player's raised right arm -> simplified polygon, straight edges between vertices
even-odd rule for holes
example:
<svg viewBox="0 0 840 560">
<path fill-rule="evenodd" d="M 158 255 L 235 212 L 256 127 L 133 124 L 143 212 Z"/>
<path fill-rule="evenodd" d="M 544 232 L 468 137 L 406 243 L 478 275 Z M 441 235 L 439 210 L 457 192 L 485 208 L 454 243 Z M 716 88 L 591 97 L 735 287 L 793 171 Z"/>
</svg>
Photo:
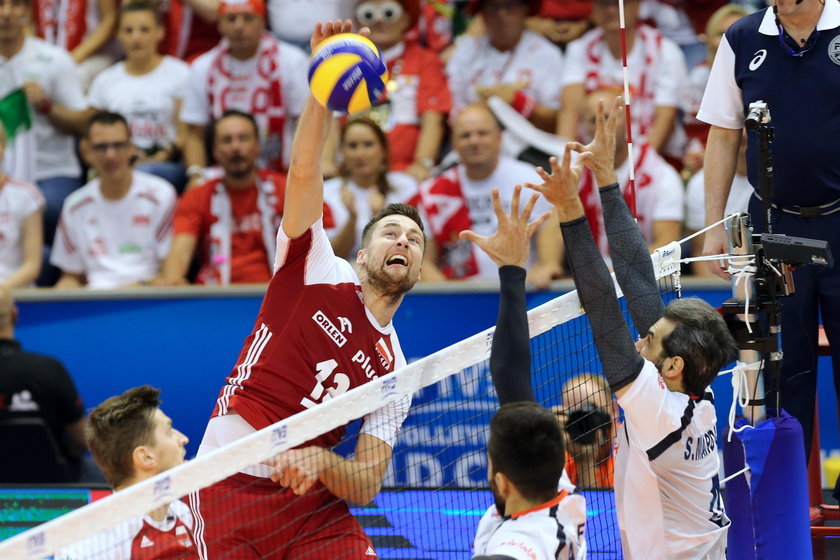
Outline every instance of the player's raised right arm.
<svg viewBox="0 0 840 560">
<path fill-rule="evenodd" d="M 331 112 L 322 106 L 310 95 L 298 122 L 297 128 L 292 145 L 285 195 L 284 213 L 281 226 L 288 237 L 295 238 L 306 232 L 321 216 L 323 209 L 323 176 L 321 164 L 322 155 L 329 133 L 332 116 Z M 351 24 L 349 20 L 345 22 L 338 21 L 316 24 L 311 40 L 311 45 L 313 50 L 325 39 L 336 34 L 351 31 Z"/>
</svg>

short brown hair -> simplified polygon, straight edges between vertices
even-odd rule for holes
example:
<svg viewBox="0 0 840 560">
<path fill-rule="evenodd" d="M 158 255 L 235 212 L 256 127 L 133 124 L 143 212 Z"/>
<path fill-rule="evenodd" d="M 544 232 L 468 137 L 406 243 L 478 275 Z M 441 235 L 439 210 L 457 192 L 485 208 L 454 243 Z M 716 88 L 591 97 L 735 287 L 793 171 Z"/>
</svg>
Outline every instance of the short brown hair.
<svg viewBox="0 0 840 560">
<path fill-rule="evenodd" d="M 379 210 L 369 221 L 364 227 L 362 235 L 362 247 L 366 247 L 369 243 L 371 238 L 373 228 L 375 224 L 386 217 L 393 215 L 400 215 L 408 217 L 417 224 L 424 239 L 424 250 L 426 238 L 423 222 L 417 209 L 413 206 L 403 203 L 391 203 Z"/>
<path fill-rule="evenodd" d="M 159 399 L 160 391 L 153 387 L 145 385 L 127 390 L 123 394 L 109 398 L 93 409 L 89 416 L 86 431 L 87 444 L 96 462 L 103 472 L 109 484 L 114 488 L 121 486 L 134 475 L 132 455 L 137 446 L 154 443 L 154 414 L 161 404 Z"/>
<path fill-rule="evenodd" d="M 118 19 L 121 23 L 122 16 L 128 13 L 143 12 L 143 11 L 151 13 L 157 25 L 162 25 L 162 17 L 157 4 L 148 0 L 131 0 L 121 6 L 118 12 Z"/>
</svg>

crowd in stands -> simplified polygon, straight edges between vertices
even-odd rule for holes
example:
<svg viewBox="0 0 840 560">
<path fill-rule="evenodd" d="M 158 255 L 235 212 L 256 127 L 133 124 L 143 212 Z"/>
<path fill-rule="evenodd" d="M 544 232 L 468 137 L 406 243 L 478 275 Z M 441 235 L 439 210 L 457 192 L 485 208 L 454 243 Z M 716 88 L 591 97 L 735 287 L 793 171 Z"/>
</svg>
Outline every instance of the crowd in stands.
<svg viewBox="0 0 840 560">
<path fill-rule="evenodd" d="M 285 178 L 294 126 L 307 98 L 308 38 L 317 21 L 346 17 L 368 28 L 389 69 L 387 92 L 374 108 L 362 115 L 336 116 L 323 167 L 326 171 L 324 222 L 336 253 L 354 263 L 363 223 L 387 203 L 406 202 L 419 207 L 432 232 L 422 274 L 425 281 L 495 278 L 495 270 L 457 236 L 463 229 L 494 230 L 491 187 L 501 188 L 503 204 L 516 184 L 535 180 L 533 166 L 515 160 L 528 159 L 510 144 L 486 101 L 497 97 L 521 116 L 525 128 L 586 142 L 592 134 L 596 101 L 624 91 L 618 0 L 174 0 L 160 3 L 153 0 L 0 0 L 0 284 L 13 288 L 40 286 L 108 288 L 137 285 L 265 283 L 273 273 L 274 236 L 282 215 Z M 624 0 L 634 162 L 629 160 L 623 126 L 615 160 L 625 190 L 634 167 L 638 222 L 651 249 L 679 239 L 702 227 L 703 150 L 708 127 L 695 118 L 717 44 L 726 28 L 763 2 L 712 0 Z M 541 289 L 566 274 L 561 241 L 555 227 L 538 234 L 528 282 Z M 600 208 L 591 177 L 583 176 L 581 192 L 592 228 L 598 230 Z M 730 208 L 745 209 L 746 180 L 742 189 L 733 189 Z"/>
</svg>

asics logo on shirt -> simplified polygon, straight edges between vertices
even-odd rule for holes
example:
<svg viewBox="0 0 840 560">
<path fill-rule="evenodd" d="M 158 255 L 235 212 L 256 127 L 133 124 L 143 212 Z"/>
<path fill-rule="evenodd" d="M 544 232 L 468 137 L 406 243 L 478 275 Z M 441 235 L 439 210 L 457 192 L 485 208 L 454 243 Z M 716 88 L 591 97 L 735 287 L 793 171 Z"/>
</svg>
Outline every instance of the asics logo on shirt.
<svg viewBox="0 0 840 560">
<path fill-rule="evenodd" d="M 767 55 L 767 49 L 761 49 L 755 53 L 753 58 L 749 64 L 749 68 L 752 72 L 759 68 L 764 61 Z"/>
</svg>

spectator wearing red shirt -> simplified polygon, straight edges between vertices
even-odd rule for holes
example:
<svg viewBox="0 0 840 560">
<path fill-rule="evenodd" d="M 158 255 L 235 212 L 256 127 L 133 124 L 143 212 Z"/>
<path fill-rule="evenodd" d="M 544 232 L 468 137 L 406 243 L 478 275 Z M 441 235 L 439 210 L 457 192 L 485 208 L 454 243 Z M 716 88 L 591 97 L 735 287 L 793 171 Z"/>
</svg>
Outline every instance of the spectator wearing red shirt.
<svg viewBox="0 0 840 560">
<path fill-rule="evenodd" d="M 174 235 L 171 248 L 158 277 L 152 282 L 158 285 L 182 285 L 188 283 L 187 276 L 194 253 L 199 248 L 200 269 L 196 279 L 196 283 L 223 285 L 235 283 L 267 283 L 272 277 L 276 233 L 282 216 L 285 180 L 283 175 L 258 168 L 257 163 L 260 147 L 256 122 L 251 115 L 235 110 L 227 110 L 213 127 L 213 153 L 223 170 L 222 176 L 214 178 L 186 192 L 179 202 L 174 219 Z"/>
</svg>

